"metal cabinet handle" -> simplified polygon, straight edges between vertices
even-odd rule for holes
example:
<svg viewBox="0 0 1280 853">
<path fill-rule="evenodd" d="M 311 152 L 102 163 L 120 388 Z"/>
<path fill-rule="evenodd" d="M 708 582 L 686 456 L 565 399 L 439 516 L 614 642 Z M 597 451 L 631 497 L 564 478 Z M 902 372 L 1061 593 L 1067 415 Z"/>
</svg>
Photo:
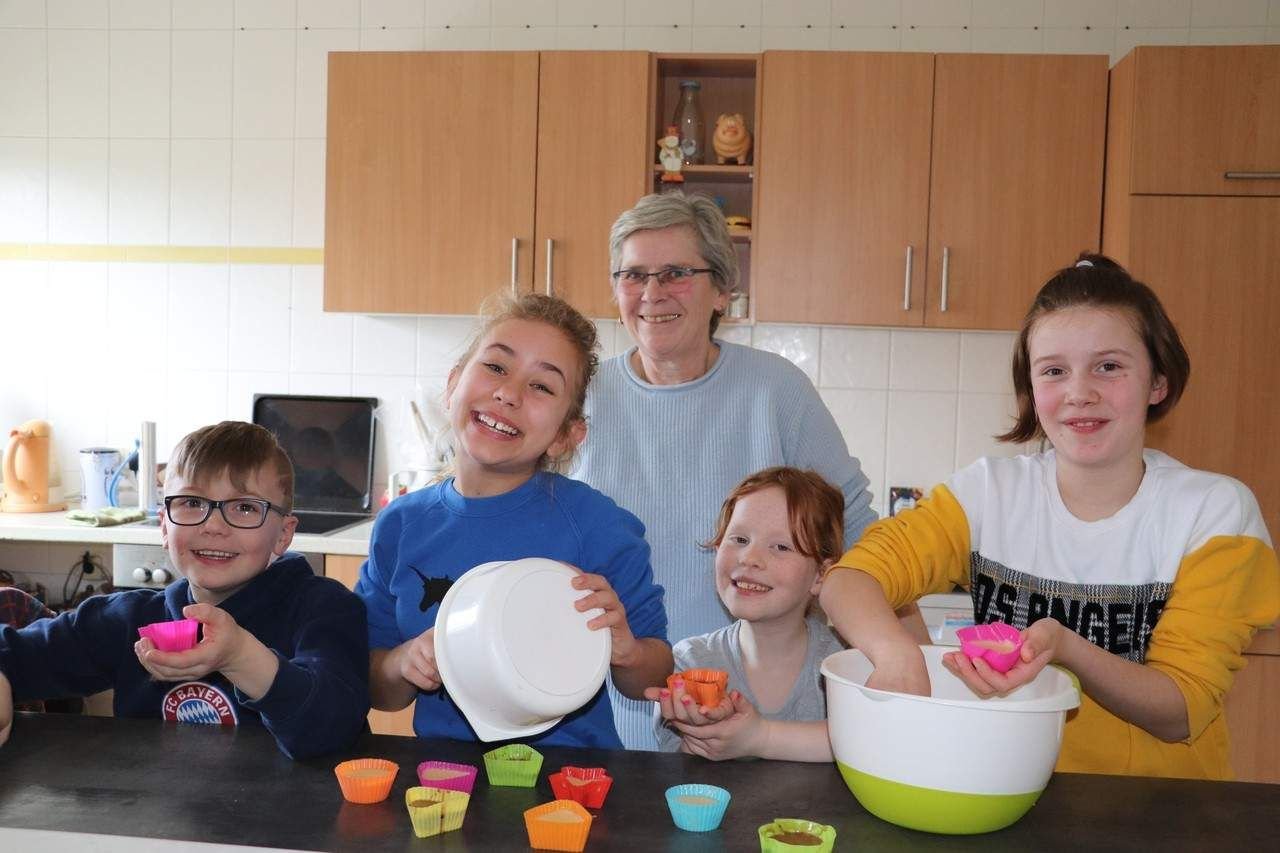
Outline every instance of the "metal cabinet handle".
<svg viewBox="0 0 1280 853">
<path fill-rule="evenodd" d="M 908 245 L 906 249 L 906 256 L 904 286 L 903 297 L 903 311 L 909 311 L 911 306 L 910 302 L 913 267 L 913 246 Z"/>
<path fill-rule="evenodd" d="M 948 309 L 949 283 L 949 247 L 944 246 L 942 258 L 941 281 L 940 312 L 946 312 Z"/>
<path fill-rule="evenodd" d="M 553 296 L 553 260 L 554 242 L 552 238 L 548 238 L 546 242 L 546 281 L 545 288 L 547 296 Z"/>
<path fill-rule="evenodd" d="M 519 242 L 518 237 L 513 237 L 511 243 L 511 276 L 510 280 L 511 294 L 514 298 L 518 296 L 518 248 Z"/>
<path fill-rule="evenodd" d="M 1280 180 L 1280 171 L 1228 171 L 1224 173 L 1224 178 L 1228 180 Z"/>
</svg>

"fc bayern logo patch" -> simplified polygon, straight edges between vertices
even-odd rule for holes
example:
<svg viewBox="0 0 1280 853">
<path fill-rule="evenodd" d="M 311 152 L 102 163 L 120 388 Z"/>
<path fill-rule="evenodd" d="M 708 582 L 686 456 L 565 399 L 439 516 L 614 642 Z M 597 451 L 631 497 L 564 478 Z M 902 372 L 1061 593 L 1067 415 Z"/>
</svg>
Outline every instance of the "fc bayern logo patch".
<svg viewBox="0 0 1280 853">
<path fill-rule="evenodd" d="M 165 695 L 162 705 L 162 716 L 164 720 L 184 723 L 234 726 L 239 722 L 234 705 L 226 694 L 217 688 L 203 682 L 188 682 L 175 687 Z"/>
</svg>

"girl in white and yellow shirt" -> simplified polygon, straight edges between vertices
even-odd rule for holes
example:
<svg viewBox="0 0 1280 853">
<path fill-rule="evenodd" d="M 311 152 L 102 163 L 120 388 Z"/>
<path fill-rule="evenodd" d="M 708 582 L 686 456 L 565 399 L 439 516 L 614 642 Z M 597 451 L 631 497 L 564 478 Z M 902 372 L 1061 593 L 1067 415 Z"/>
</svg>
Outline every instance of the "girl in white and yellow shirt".
<svg viewBox="0 0 1280 853">
<path fill-rule="evenodd" d="M 1106 257 L 1084 254 L 1075 266 L 1060 271 L 1042 288 L 1025 319 L 1012 362 L 1020 418 L 1002 440 L 1020 442 L 1046 437 L 1054 449 L 1035 455 L 983 459 L 955 474 L 914 508 L 873 525 L 830 571 L 822 587 L 821 604 L 845 638 L 865 652 L 876 667 L 868 685 L 926 696 L 930 686 L 920 651 L 898 623 L 892 609 L 958 584 L 971 592 L 977 623 L 1004 621 L 1022 630 L 1021 660 L 1005 675 L 955 652 L 943 662 L 981 696 L 1003 693 L 1031 680 L 1047 663 L 1059 664 L 1077 675 L 1083 692 L 1080 710 L 1068 719 L 1057 770 L 1218 779 L 1231 778 L 1223 701 L 1254 632 L 1280 618 L 1280 568 L 1256 501 L 1248 487 L 1230 477 L 1188 468 L 1163 453 L 1144 448 L 1145 426 L 1170 411 L 1183 391 L 1191 368 L 1181 340 L 1154 293 Z"/>
</svg>

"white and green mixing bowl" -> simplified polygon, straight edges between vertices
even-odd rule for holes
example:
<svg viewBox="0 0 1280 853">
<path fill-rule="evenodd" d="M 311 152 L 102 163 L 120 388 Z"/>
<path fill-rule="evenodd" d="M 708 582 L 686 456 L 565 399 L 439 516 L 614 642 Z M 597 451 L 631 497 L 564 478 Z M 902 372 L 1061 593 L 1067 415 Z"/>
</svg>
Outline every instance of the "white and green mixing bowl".
<svg viewBox="0 0 1280 853">
<path fill-rule="evenodd" d="M 820 669 L 826 680 L 828 722 L 833 753 L 844 780 L 862 806 L 880 818 L 905 827 L 937 833 L 970 834 L 994 831 L 1014 823 L 1033 806 L 1048 782 L 1060 750 L 1065 714 L 1080 704 L 1075 682 L 1065 672 L 1047 666 L 1034 680 L 1003 697 L 981 699 L 942 665 L 942 656 L 955 648 L 922 646 L 933 695 L 924 697 L 866 688 L 865 683 L 874 668 L 862 652 L 848 649 L 825 658 Z"/>
</svg>

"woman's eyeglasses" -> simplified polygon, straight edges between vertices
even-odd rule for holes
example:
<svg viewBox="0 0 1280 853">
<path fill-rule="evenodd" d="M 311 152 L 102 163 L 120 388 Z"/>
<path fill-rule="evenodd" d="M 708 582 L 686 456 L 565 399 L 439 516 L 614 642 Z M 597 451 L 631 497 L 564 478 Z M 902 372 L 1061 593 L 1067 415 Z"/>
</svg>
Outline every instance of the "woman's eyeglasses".
<svg viewBox="0 0 1280 853">
<path fill-rule="evenodd" d="M 207 521 L 214 509 L 218 509 L 226 523 L 232 527 L 243 529 L 257 529 L 265 523 L 268 511 L 274 511 L 285 517 L 289 512 L 264 499 L 242 497 L 224 500 L 213 500 L 197 496 L 185 495 L 174 495 L 163 498 L 167 517 L 173 524 L 181 526 L 198 526 Z"/>
<path fill-rule="evenodd" d="M 687 292 L 692 286 L 695 276 L 704 273 L 712 273 L 713 269 L 676 266 L 669 266 L 655 272 L 647 272 L 637 269 L 625 269 L 612 272 L 611 276 L 620 288 L 631 293 L 639 293 L 644 289 L 650 276 L 655 278 L 660 286 L 667 291 L 673 293 Z"/>
</svg>

